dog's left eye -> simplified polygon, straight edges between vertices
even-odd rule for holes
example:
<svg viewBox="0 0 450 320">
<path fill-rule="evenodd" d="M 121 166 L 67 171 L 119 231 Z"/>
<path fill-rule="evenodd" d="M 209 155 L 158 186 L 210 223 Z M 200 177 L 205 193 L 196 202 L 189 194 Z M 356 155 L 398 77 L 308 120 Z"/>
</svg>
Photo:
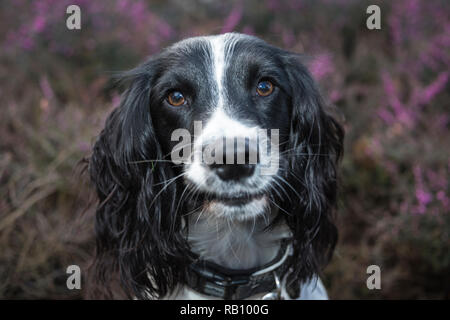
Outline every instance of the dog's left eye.
<svg viewBox="0 0 450 320">
<path fill-rule="evenodd" d="M 186 102 L 186 100 L 182 93 L 178 91 L 174 91 L 170 93 L 169 94 L 167 97 L 167 101 L 168 101 L 170 105 L 178 107 L 184 105 Z"/>
<path fill-rule="evenodd" d="M 263 96 L 264 97 L 269 95 L 273 92 L 274 88 L 274 86 L 270 81 L 266 80 L 262 81 L 260 81 L 257 86 L 256 90 L 259 96 Z"/>
</svg>

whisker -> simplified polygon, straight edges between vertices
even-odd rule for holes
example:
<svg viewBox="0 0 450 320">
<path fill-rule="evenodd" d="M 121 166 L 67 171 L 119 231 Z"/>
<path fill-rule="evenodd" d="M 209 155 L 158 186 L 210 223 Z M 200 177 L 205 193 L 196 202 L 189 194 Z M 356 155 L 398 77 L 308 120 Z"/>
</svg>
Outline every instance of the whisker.
<svg viewBox="0 0 450 320">
<path fill-rule="evenodd" d="M 277 176 L 274 176 L 275 179 L 272 181 L 277 184 L 285 194 L 288 197 L 289 201 L 293 201 L 292 200 L 287 192 L 280 184 L 276 179 L 280 177 Z M 276 190 L 275 187 L 274 190 Z M 282 198 L 281 196 L 280 198 Z"/>
<path fill-rule="evenodd" d="M 150 209 L 154 203 L 162 192 L 166 189 L 175 181 L 182 176 L 186 174 L 187 173 L 183 173 L 171 179 L 169 179 L 170 182 L 166 185 L 158 192 L 149 206 Z M 165 180 L 166 183 L 168 180 Z"/>
<path fill-rule="evenodd" d="M 175 212 L 175 216 L 177 215 L 179 207 L 183 199 L 183 197 L 189 186 L 187 185 L 186 185 L 181 195 L 176 208 Z"/>
<path fill-rule="evenodd" d="M 290 216 L 292 216 L 292 214 L 288 212 L 276 204 L 276 202 L 270 199 L 268 200 L 278 208 Z"/>
<path fill-rule="evenodd" d="M 302 197 L 300 195 L 288 181 L 281 176 L 276 176 L 282 181 L 280 182 L 284 182 L 299 198 L 300 200 Z"/>
<path fill-rule="evenodd" d="M 154 184 L 154 186 L 160 185 L 163 184 L 170 183 L 173 181 L 171 180 L 177 179 L 181 176 L 188 174 L 185 172 L 177 176 L 161 182 Z"/>
</svg>

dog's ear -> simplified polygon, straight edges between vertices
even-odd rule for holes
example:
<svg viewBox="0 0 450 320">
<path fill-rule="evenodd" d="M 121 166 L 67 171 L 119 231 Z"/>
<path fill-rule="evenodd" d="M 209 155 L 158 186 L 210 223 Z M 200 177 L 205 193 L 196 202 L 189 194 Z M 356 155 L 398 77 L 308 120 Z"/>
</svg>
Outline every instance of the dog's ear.
<svg viewBox="0 0 450 320">
<path fill-rule="evenodd" d="M 174 216 L 177 194 L 176 184 L 165 184 L 173 175 L 170 165 L 156 160 L 162 159 L 162 152 L 154 131 L 150 111 L 150 101 L 151 89 L 157 61 L 151 61 L 131 71 L 124 74 L 129 88 L 123 93 L 120 106 L 112 112 L 95 144 L 89 163 L 90 177 L 96 188 L 99 200 L 96 215 L 96 234 L 97 246 L 95 270 L 99 285 L 105 288 L 104 293 L 109 296 L 109 283 L 113 276 L 119 272 L 121 284 L 127 294 L 142 299 L 163 296 L 172 290 L 181 277 L 177 273 L 177 266 L 181 267 L 184 262 L 179 260 L 185 258 L 186 243 L 181 234 L 181 219 Z"/>
<path fill-rule="evenodd" d="M 309 279 L 320 272 L 330 259 L 337 240 L 337 230 L 333 222 L 332 214 L 336 203 L 337 183 L 336 165 L 343 151 L 343 143 L 344 131 L 338 122 L 325 110 L 323 101 L 318 88 L 306 67 L 302 64 L 298 55 L 287 53 L 284 56 L 285 69 L 288 75 L 290 84 L 291 112 L 291 127 L 286 151 L 287 165 L 285 178 L 292 188 L 285 188 L 291 193 L 290 197 L 291 201 L 283 201 L 284 210 L 291 214 L 286 216 L 286 220 L 294 235 L 294 252 L 293 271 L 290 277 L 291 290 L 298 285 L 298 280 L 303 281 Z"/>
</svg>

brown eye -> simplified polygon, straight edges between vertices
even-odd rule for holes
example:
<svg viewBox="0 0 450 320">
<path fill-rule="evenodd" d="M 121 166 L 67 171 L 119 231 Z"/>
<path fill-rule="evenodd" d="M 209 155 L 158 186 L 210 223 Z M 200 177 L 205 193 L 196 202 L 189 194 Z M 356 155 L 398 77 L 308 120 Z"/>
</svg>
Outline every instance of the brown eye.
<svg viewBox="0 0 450 320">
<path fill-rule="evenodd" d="M 259 96 L 267 96 L 271 94 L 273 92 L 274 88 L 273 84 L 269 81 L 265 80 L 266 81 L 260 81 L 257 86 L 256 90 Z"/>
<path fill-rule="evenodd" d="M 186 102 L 186 101 L 182 93 L 178 91 L 173 91 L 168 95 L 167 99 L 170 105 L 171 104 L 173 106 L 180 106 L 185 104 Z"/>
</svg>

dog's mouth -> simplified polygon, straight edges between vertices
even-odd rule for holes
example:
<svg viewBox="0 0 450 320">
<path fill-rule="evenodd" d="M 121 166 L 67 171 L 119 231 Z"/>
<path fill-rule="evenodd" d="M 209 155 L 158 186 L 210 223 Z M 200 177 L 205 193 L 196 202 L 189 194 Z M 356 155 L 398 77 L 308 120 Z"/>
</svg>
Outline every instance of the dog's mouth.
<svg viewBox="0 0 450 320">
<path fill-rule="evenodd" d="M 208 199 L 209 202 L 219 203 L 226 206 L 243 206 L 252 202 L 253 201 L 257 200 L 261 200 L 265 195 L 264 193 L 257 193 L 253 194 L 244 193 L 231 196 L 217 195 L 209 196 Z"/>
<path fill-rule="evenodd" d="M 269 201 L 270 196 L 267 192 L 261 191 L 251 193 L 243 191 L 230 194 L 204 193 L 198 194 L 191 200 L 195 201 L 192 204 L 193 210 L 200 212 L 200 217 L 205 211 L 207 216 L 215 216 L 221 218 L 245 220 L 267 213 L 270 210 Z M 199 207 L 202 210 L 198 211 Z"/>
</svg>

